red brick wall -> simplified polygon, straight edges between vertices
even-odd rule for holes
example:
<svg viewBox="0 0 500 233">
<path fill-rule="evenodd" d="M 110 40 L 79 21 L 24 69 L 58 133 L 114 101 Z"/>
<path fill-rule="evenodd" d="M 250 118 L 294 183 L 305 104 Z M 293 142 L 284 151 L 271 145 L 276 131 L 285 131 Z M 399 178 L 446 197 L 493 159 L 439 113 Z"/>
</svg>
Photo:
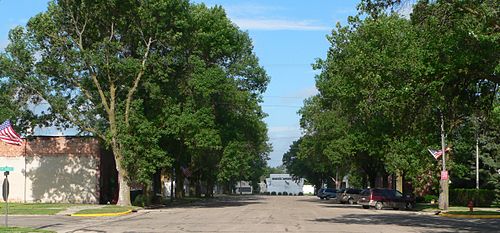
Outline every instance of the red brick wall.
<svg viewBox="0 0 500 233">
<path fill-rule="evenodd" d="M 11 145 L 0 141 L 0 156 L 9 157 L 24 156 L 25 152 L 29 156 L 86 156 L 99 157 L 100 150 L 98 140 L 91 137 L 78 137 L 56 136 L 54 137 L 50 136 L 44 137 L 40 136 L 38 137 L 30 138 L 27 145 L 25 145 L 25 140 L 21 146 Z"/>
</svg>

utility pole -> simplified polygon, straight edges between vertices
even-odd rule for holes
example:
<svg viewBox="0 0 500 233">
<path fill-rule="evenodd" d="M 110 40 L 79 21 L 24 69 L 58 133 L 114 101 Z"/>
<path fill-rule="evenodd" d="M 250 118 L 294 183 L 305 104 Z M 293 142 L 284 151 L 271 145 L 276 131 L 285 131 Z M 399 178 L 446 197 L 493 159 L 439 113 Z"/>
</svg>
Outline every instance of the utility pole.
<svg viewBox="0 0 500 233">
<path fill-rule="evenodd" d="M 476 135 L 476 189 L 479 189 L 479 138 L 477 134 Z"/>
<path fill-rule="evenodd" d="M 439 205 L 439 209 L 446 211 L 448 210 L 449 203 L 448 188 L 449 183 L 448 182 L 449 178 L 448 177 L 448 173 L 446 169 L 446 157 L 445 138 L 444 123 L 444 119 L 442 111 L 441 114 L 441 140 L 442 156 L 442 167 L 440 183 L 440 190 Z"/>
</svg>

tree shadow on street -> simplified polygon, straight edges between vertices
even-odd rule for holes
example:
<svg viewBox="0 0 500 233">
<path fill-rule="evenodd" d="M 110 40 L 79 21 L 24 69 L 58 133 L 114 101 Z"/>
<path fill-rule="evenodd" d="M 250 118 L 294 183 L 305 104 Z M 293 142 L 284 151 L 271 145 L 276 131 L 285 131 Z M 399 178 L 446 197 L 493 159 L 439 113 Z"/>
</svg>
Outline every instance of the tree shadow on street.
<svg viewBox="0 0 500 233">
<path fill-rule="evenodd" d="M 190 201 L 176 200 L 172 203 L 168 203 L 162 206 L 158 206 L 148 209 L 179 208 L 211 208 L 232 207 L 236 207 L 249 205 L 256 204 L 262 204 L 262 197 L 251 195 L 246 196 L 226 196 L 210 198 L 201 198 Z"/>
<path fill-rule="evenodd" d="M 420 215 L 397 214 L 391 213 L 378 213 L 376 214 L 349 214 L 334 218 L 318 218 L 309 221 L 328 223 L 346 224 L 348 225 L 352 224 L 367 225 L 396 225 L 400 226 L 424 228 L 423 232 L 450 232 L 450 228 L 454 232 L 464 231 L 469 232 L 498 232 L 500 225 L 500 219 L 475 219 L 471 220 L 446 218 L 434 216 Z"/>
</svg>

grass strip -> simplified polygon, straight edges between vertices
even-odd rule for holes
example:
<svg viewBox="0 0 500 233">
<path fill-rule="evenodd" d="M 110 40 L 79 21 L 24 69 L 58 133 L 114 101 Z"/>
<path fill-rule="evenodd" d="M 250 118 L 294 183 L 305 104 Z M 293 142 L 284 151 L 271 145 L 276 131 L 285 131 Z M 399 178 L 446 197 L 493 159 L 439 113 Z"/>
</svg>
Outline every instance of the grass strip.
<svg viewBox="0 0 500 233">
<path fill-rule="evenodd" d="M 461 215 L 499 215 L 500 217 L 500 212 L 494 211 L 472 211 L 474 212 L 466 211 L 450 211 L 446 213 L 448 214 Z"/>
<path fill-rule="evenodd" d="M 26 233 L 37 232 L 50 233 L 54 233 L 54 231 L 43 230 L 39 230 L 31 228 L 17 227 L 0 227 L 0 232 L 18 233 Z"/>
<path fill-rule="evenodd" d="M 16 215 L 53 215 L 70 207 L 75 206 L 81 206 L 83 205 L 72 204 L 48 203 L 9 203 L 8 208 L 9 214 Z M 0 203 L 0 212 L 1 214 L 5 213 L 5 203 Z"/>
</svg>

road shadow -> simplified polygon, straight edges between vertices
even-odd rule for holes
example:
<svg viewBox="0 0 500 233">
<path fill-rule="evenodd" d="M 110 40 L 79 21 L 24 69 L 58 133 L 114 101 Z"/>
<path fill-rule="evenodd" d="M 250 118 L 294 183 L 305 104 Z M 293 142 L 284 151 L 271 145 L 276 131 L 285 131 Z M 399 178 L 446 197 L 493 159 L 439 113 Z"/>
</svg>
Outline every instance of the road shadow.
<svg viewBox="0 0 500 233">
<path fill-rule="evenodd" d="M 476 219 L 470 220 L 446 218 L 442 217 L 423 215 L 413 215 L 389 213 L 378 213 L 376 214 L 349 214 L 334 218 L 318 218 L 309 221 L 317 222 L 330 223 L 345 224 L 349 225 L 353 224 L 360 225 L 391 225 L 417 227 L 429 230 L 424 232 L 450 232 L 450 229 L 453 229 L 453 232 L 463 231 L 470 232 L 499 232 L 500 223 L 500 219 Z"/>
<path fill-rule="evenodd" d="M 215 208 L 232 207 L 236 207 L 256 204 L 260 204 L 265 203 L 262 201 L 263 197 L 250 195 L 248 196 L 228 196 L 208 198 L 202 198 L 190 201 L 177 200 L 172 203 L 166 203 L 165 205 L 153 206 L 146 209 L 162 209 L 185 208 Z"/>
</svg>

